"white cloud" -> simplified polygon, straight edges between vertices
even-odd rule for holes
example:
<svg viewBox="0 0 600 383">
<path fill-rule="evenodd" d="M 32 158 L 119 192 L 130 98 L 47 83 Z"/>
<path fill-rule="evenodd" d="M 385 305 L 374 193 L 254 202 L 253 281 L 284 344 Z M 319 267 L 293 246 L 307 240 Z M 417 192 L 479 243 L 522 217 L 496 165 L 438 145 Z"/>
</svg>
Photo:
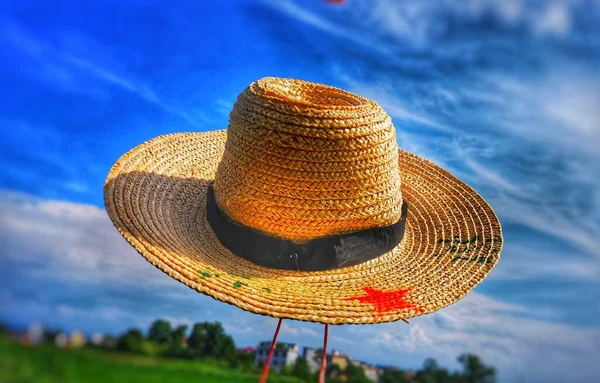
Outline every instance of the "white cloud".
<svg viewBox="0 0 600 383">
<path fill-rule="evenodd" d="M 299 322 L 288 321 L 284 321 L 282 325 L 282 329 L 281 330 L 282 334 L 286 334 L 297 338 L 299 337 L 303 338 L 308 337 L 318 338 L 322 338 L 324 336 L 313 329 L 305 326 L 294 326 L 291 324 Z"/>
<path fill-rule="evenodd" d="M 566 3 L 556 1 L 551 3 L 542 11 L 542 15 L 534 25 L 534 30 L 538 33 L 555 35 L 560 37 L 565 36 L 570 32 L 571 26 L 571 18 L 570 11 Z"/>
<path fill-rule="evenodd" d="M 375 334 L 373 338 L 369 338 L 366 342 L 381 346 L 385 349 L 390 350 L 400 347 L 404 350 L 409 351 L 415 351 L 415 350 L 432 344 L 431 338 L 427 335 L 425 330 L 421 325 L 417 324 L 411 323 L 409 327 L 408 334 L 402 335 L 398 333 L 386 332 L 379 332 Z"/>
<path fill-rule="evenodd" d="M 359 358 L 366 358 L 370 355 L 382 355 L 382 363 L 397 363 L 398 358 L 408 351 L 423 358 L 433 356 L 446 365 L 455 366 L 454 360 L 460 353 L 469 352 L 479 354 L 485 362 L 498 367 L 501 381 L 526 381 L 563 382 L 566 370 L 574 381 L 588 381 L 600 372 L 596 361 L 600 354 L 600 327 L 579 327 L 539 320 L 529 319 L 525 315 L 531 308 L 503 303 L 473 292 L 461 301 L 436 313 L 413 319 L 409 325 L 399 322 L 375 326 L 365 326 L 355 331 L 354 338 L 346 335 L 345 339 L 353 339 L 353 349 Z"/>
<path fill-rule="evenodd" d="M 188 330 L 192 328 L 195 322 L 186 317 L 177 317 L 167 316 L 161 318 L 166 321 L 169 322 L 173 329 L 179 326 L 187 326 Z"/>
<path fill-rule="evenodd" d="M 547 80 L 553 86 L 542 89 L 543 95 L 540 101 L 544 103 L 545 110 L 550 116 L 561 122 L 566 129 L 571 129 L 582 136 L 587 138 L 597 144 L 600 144 L 600 107 L 600 76 L 584 72 L 584 74 L 574 78 L 567 78 L 558 75 Z M 595 150 L 597 154 L 600 154 L 600 145 L 596 145 Z"/>
<path fill-rule="evenodd" d="M 265 326 L 263 322 L 263 328 L 257 327 L 254 323 L 250 323 L 242 318 L 231 318 L 231 319 L 223 321 L 223 327 L 226 332 L 234 335 L 235 336 L 249 336 L 247 335 L 264 337 L 266 339 L 273 334 L 268 334 L 263 331 Z M 275 326 L 272 327 L 274 330 Z"/>
<path fill-rule="evenodd" d="M 0 315 L 13 319 L 15 314 L 26 315 L 30 321 L 38 320 L 45 324 L 61 327 L 65 323 L 75 323 L 89 331 L 95 331 L 100 327 L 122 330 L 126 327 L 136 326 L 145 330 L 158 318 L 135 311 L 112 305 L 86 304 L 79 306 L 67 303 L 59 303 L 20 299 L 16 298 L 10 290 L 0 290 L 0 303 L 1 301 Z M 186 317 L 165 316 L 161 318 L 166 320 L 174 327 L 181 325 L 187 325 L 189 331 L 194 323 Z"/>
<path fill-rule="evenodd" d="M 422 126 L 430 128 L 434 130 L 447 133 L 456 131 L 454 129 L 437 122 L 430 118 L 410 111 L 394 94 L 388 87 L 382 84 L 368 85 L 355 80 L 338 69 L 337 74 L 347 85 L 348 89 L 353 92 L 372 99 L 382 106 L 391 117 L 397 120 L 401 120 L 416 123 Z"/>
<path fill-rule="evenodd" d="M 504 1 L 486 0 L 470 0 L 459 2 L 451 0 L 425 1 L 405 1 L 399 2 L 394 0 L 354 1 L 351 5 L 323 10 L 314 5 L 291 0 L 282 0 L 274 2 L 263 2 L 267 5 L 303 23 L 326 33 L 387 55 L 389 60 L 394 60 L 394 53 L 397 49 L 398 42 L 409 44 L 413 49 L 426 50 L 430 48 L 437 38 L 458 23 L 466 24 L 491 16 L 510 28 L 520 28 L 533 36 L 563 38 L 573 30 L 572 8 L 590 5 L 579 1 L 570 1 L 556 0 L 548 4 L 524 0 L 508 0 Z"/>
<path fill-rule="evenodd" d="M 476 176 L 478 183 L 484 183 L 502 191 L 517 194 L 521 196 L 525 194 L 522 188 L 492 169 L 475 160 L 475 156 L 480 158 L 485 156 L 486 151 L 493 153 L 494 148 L 483 140 L 478 139 L 476 136 L 472 136 L 458 135 L 450 141 L 449 146 L 455 157 L 460 158 L 463 164 Z"/>
<path fill-rule="evenodd" d="M 0 191 L 0 241 L 3 245 L 2 257 L 21 262 L 40 262 L 45 267 L 30 271 L 55 280 L 68 280 L 96 284 L 113 284 L 153 287 L 163 286 L 168 293 L 171 278 L 164 276 L 137 254 L 133 248 L 127 244 L 114 227 L 103 209 L 90 205 L 43 199 L 20 193 Z"/>
<path fill-rule="evenodd" d="M 565 257 L 565 253 L 558 250 L 554 250 L 540 249 L 540 246 L 518 244 L 507 242 L 503 249 L 503 254 L 509 254 L 510 259 L 505 259 L 495 268 L 491 277 L 495 280 L 511 280 L 515 281 L 538 280 L 545 280 L 596 281 L 600 279 L 600 264 L 592 256 L 570 257 Z"/>
<path fill-rule="evenodd" d="M 84 184 L 79 182 L 71 181 L 65 185 L 67 189 L 71 190 L 72 191 L 80 193 L 89 191 L 89 187 L 88 186 Z"/>
<path fill-rule="evenodd" d="M 596 107 L 600 102 L 600 77 L 595 70 L 573 64 L 557 65 L 541 78 L 528 80 L 505 75 L 483 74 L 480 82 L 487 84 L 487 92 L 491 94 L 503 94 L 506 100 L 512 100 L 510 109 L 506 108 L 505 121 L 500 125 L 512 133 L 529 141 L 546 142 L 556 148 L 580 152 L 597 157 L 600 156 L 600 110 Z"/>
<path fill-rule="evenodd" d="M 32 319 L 57 318 L 61 318 L 64 320 L 69 320 L 74 319 L 81 322 L 90 321 L 102 321 L 115 322 L 124 320 L 128 322 L 139 319 L 139 315 L 117 307 L 109 306 L 79 307 L 64 303 L 54 304 L 32 300 L 26 300 L 18 299 L 8 290 L 0 290 L 0 300 L 2 303 L 2 311 L 6 313 L 27 313 Z"/>
<path fill-rule="evenodd" d="M 527 203 L 505 196 L 501 196 L 490 199 L 490 201 L 502 217 L 509 221 L 522 224 L 540 232 L 546 233 L 558 238 L 565 240 L 569 243 L 597 258 L 600 256 L 600 240 L 597 235 L 600 229 L 600 227 L 594 217 L 590 218 L 582 216 L 583 222 L 579 222 L 566 216 L 552 207 L 543 205 Z"/>
<path fill-rule="evenodd" d="M 54 307 L 57 315 L 64 318 L 75 319 L 79 321 L 88 320 L 115 321 L 125 320 L 130 321 L 136 317 L 136 314 L 114 307 L 96 307 L 89 309 L 78 308 L 67 304 L 60 304 Z"/>
</svg>

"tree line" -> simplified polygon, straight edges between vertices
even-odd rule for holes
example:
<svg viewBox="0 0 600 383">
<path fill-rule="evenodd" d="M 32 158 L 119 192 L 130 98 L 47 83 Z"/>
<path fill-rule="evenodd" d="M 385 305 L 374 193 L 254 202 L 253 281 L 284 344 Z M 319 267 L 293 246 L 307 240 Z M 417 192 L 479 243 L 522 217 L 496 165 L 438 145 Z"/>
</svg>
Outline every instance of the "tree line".
<svg viewBox="0 0 600 383">
<path fill-rule="evenodd" d="M 438 365 L 437 361 L 432 358 L 426 359 L 422 368 L 417 370 L 405 370 L 394 367 L 383 368 L 378 383 L 496 383 L 496 372 L 494 368 L 485 365 L 478 356 L 471 354 L 463 354 L 457 358 L 462 370 L 451 371 Z M 328 364 L 326 374 L 328 383 L 373 383 L 366 375 L 364 370 L 360 366 L 349 363 L 345 370 L 334 364 Z M 316 373 L 311 374 L 306 358 L 298 358 L 294 367 L 288 370 L 294 375 L 308 382 L 317 381 Z M 314 361 L 317 365 L 321 364 L 322 352 L 320 348 L 314 355 Z"/>
<path fill-rule="evenodd" d="M 130 329 L 118 337 L 105 337 L 102 347 L 155 356 L 159 355 L 187 359 L 208 358 L 227 366 L 247 371 L 258 371 L 262 366 L 254 366 L 254 354 L 238 351 L 232 337 L 227 335 L 220 322 L 202 322 L 194 324 L 188 334 L 188 326 L 173 327 L 168 321 L 159 319 L 152 323 L 146 334 L 135 328 Z M 397 368 L 384 368 L 378 383 L 496 383 L 496 370 L 484 364 L 478 356 L 471 354 L 463 354 L 457 359 L 462 368 L 457 371 L 451 371 L 438 365 L 434 359 L 427 359 L 419 370 L 405 370 Z M 373 383 L 366 376 L 362 367 L 349 363 L 345 369 L 341 369 L 338 365 L 328 364 L 326 374 L 328 383 Z M 294 365 L 283 367 L 281 374 L 297 377 L 306 382 L 316 381 L 316 372 L 311 372 L 307 359 L 299 356 Z M 322 352 L 316 352 L 314 362 L 320 365 Z"/>
<path fill-rule="evenodd" d="M 241 367 L 250 368 L 254 362 L 254 356 L 247 353 L 239 352 L 232 337 L 226 334 L 220 322 L 202 322 L 194 324 L 188 334 L 188 326 L 183 325 L 174 327 L 166 320 L 159 319 L 153 322 L 145 335 L 140 329 L 134 328 L 128 330 L 117 338 L 107 337 L 103 343 L 103 347 L 116 349 L 127 352 L 139 353 L 154 356 L 165 356 L 190 359 L 209 358 L 228 363 L 231 367 Z"/>
<path fill-rule="evenodd" d="M 413 372 L 397 369 L 393 369 L 385 370 L 380 378 L 379 383 L 496 383 L 496 372 L 494 368 L 485 365 L 478 356 L 471 354 L 463 354 L 458 357 L 458 361 L 461 366 L 461 370 L 457 371 L 450 371 L 445 368 L 439 366 L 435 359 L 430 358 L 425 361 L 422 368 Z"/>
</svg>

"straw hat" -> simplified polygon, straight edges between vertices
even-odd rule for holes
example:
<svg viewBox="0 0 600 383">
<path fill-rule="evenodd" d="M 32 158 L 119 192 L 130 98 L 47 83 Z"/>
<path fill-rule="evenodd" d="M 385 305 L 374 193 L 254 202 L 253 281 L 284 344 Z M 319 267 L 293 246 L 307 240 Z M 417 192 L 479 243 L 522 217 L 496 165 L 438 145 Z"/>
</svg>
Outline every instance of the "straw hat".
<svg viewBox="0 0 600 383">
<path fill-rule="evenodd" d="M 264 78 L 252 84 L 240 94 L 232 110 L 228 129 L 201 133 L 170 134 L 150 140 L 125 153 L 112 168 L 105 183 L 105 206 L 117 229 L 138 252 L 159 269 L 197 291 L 258 314 L 330 324 L 388 322 L 433 312 L 459 300 L 484 279 L 499 260 L 502 243 L 501 225 L 490 206 L 469 186 L 433 163 L 398 148 L 392 120 L 379 105 L 369 99 L 332 87 L 293 79 Z"/>
</svg>

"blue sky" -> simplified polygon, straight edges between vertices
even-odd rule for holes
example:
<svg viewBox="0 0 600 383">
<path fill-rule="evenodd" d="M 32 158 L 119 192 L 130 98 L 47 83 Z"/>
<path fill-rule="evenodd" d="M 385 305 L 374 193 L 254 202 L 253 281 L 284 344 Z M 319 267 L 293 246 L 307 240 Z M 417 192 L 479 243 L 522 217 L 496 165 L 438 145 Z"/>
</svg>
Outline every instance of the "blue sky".
<svg viewBox="0 0 600 383">
<path fill-rule="evenodd" d="M 432 1 L 350 0 L 340 7 L 320 1 L 234 1 L 20 2 L 0 5 L 0 84 L 0 320 L 20 327 L 36 321 L 67 330 L 119 332 L 130 326 L 146 327 L 156 317 L 168 317 L 174 324 L 219 319 L 241 347 L 270 338 L 276 322 L 215 301 L 169 279 L 137 255 L 113 229 L 103 209 L 102 186 L 111 164 L 128 149 L 159 134 L 226 128 L 233 101 L 250 82 L 265 76 L 293 77 L 335 85 L 377 100 L 394 119 L 400 147 L 435 161 L 469 183 L 491 203 L 504 225 L 505 245 L 501 261 L 487 280 L 460 302 L 437 313 L 405 323 L 332 327 L 331 346 L 374 363 L 417 367 L 430 355 L 449 367 L 456 367 L 455 359 L 462 351 L 473 351 L 498 368 L 501 382 L 566 382 L 598 376 L 600 352 L 600 22 L 598 1 Z M 315 324 L 287 321 L 281 339 L 318 346 L 323 328 Z"/>
</svg>

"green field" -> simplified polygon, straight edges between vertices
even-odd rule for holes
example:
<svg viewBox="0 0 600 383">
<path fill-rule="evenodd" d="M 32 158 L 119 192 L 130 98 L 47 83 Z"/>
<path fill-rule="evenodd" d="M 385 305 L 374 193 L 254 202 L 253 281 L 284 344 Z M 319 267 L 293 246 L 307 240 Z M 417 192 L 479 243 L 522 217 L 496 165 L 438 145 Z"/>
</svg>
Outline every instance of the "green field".
<svg viewBox="0 0 600 383">
<path fill-rule="evenodd" d="M 228 368 L 216 366 L 208 362 L 158 358 L 126 354 L 114 351 L 107 351 L 91 349 L 74 350 L 58 349 L 51 346 L 23 347 L 0 339 L 0 383 L 7 383 L 52 383 L 56 382 L 65 383 L 69 382 L 86 383 L 182 383 L 199 382 L 214 383 L 229 382 L 256 383 L 259 378 L 259 373 L 248 373 Z M 269 377 L 269 383 L 302 383 L 298 379 L 272 373 Z"/>
</svg>

